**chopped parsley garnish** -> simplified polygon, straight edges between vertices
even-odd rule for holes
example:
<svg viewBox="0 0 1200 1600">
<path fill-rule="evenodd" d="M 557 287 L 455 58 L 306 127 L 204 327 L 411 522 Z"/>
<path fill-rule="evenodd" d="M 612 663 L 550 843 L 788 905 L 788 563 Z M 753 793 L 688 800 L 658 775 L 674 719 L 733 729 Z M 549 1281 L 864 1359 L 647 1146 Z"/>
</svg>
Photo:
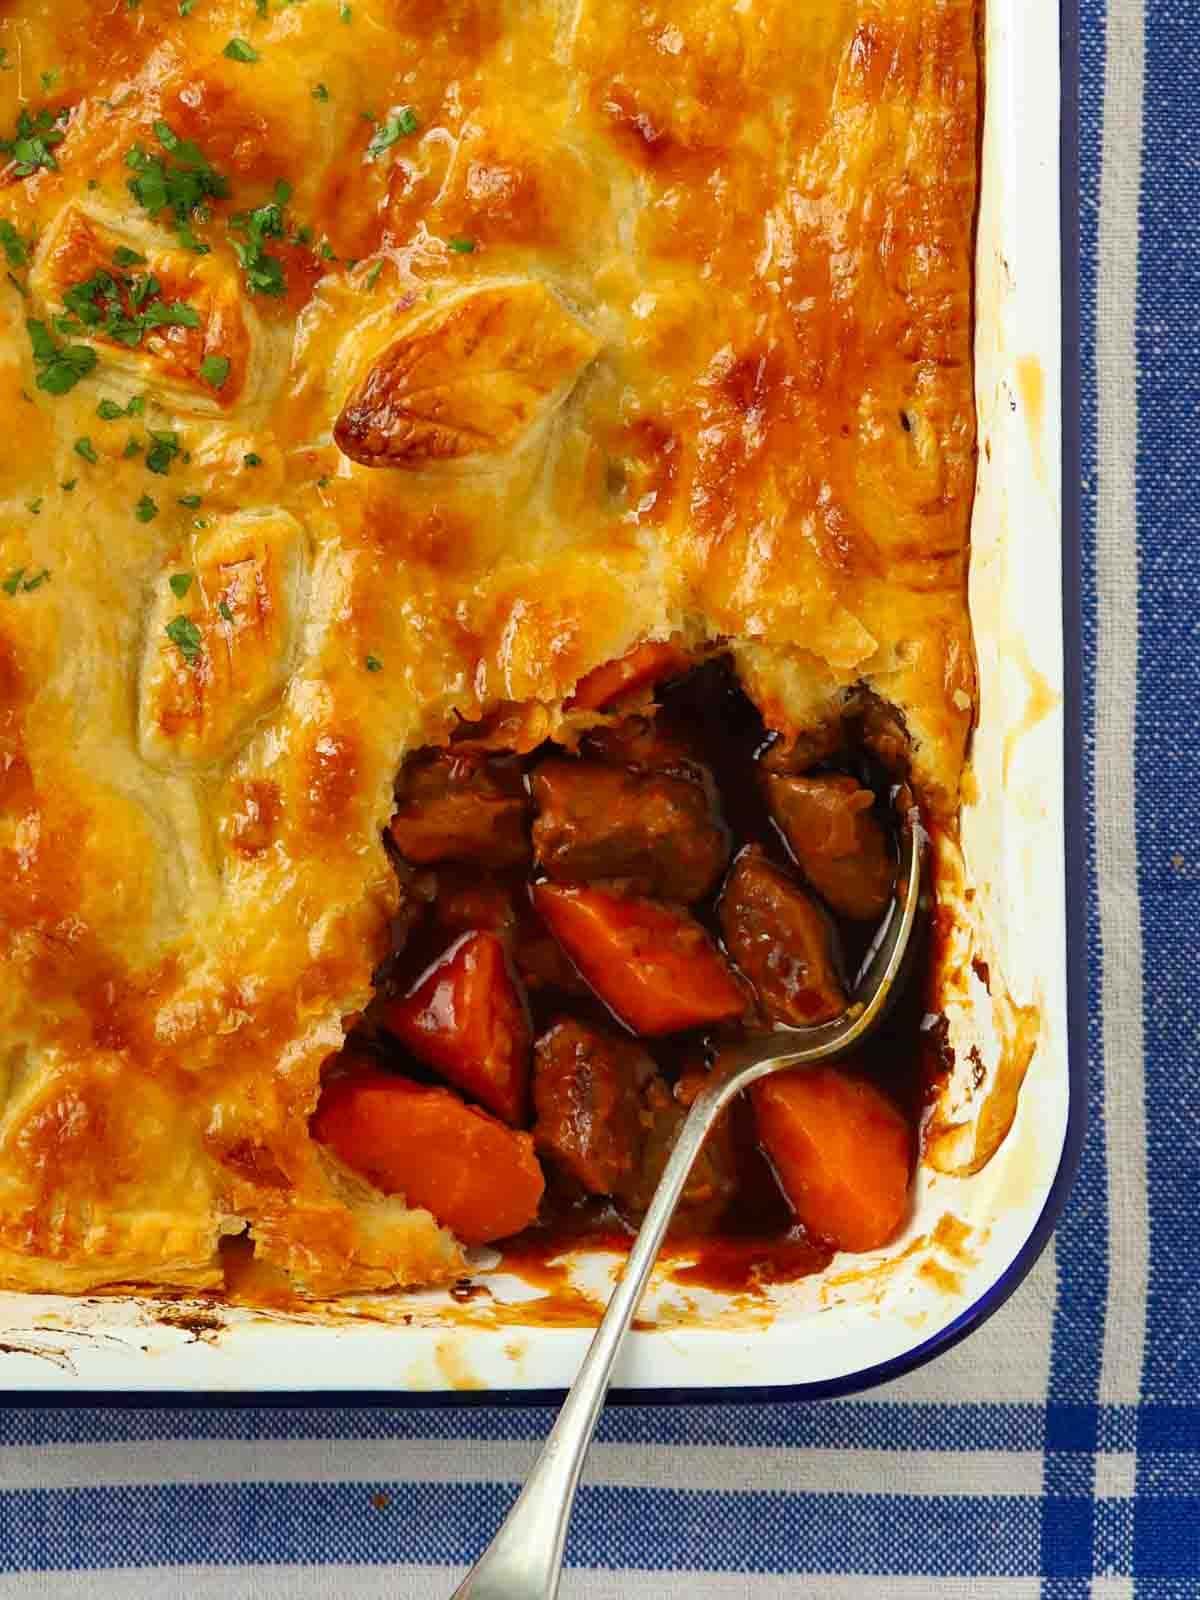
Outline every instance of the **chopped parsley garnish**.
<svg viewBox="0 0 1200 1600">
<path fill-rule="evenodd" d="M 253 64 L 260 60 L 259 53 L 245 39 L 238 37 L 230 38 L 223 51 L 223 55 L 227 58 L 242 63 Z"/>
<path fill-rule="evenodd" d="M 184 572 L 171 575 L 169 579 L 169 586 L 177 598 L 183 598 L 188 591 L 193 581 L 193 574 Z"/>
<path fill-rule="evenodd" d="M 197 509 L 203 504 L 202 497 L 198 494 L 190 494 L 179 497 L 178 504 L 183 507 L 189 509 Z"/>
<path fill-rule="evenodd" d="M 286 292 L 286 280 L 282 261 L 265 251 L 264 240 L 284 237 L 284 208 L 291 196 L 291 187 L 282 180 L 276 186 L 274 200 L 248 212 L 239 214 L 231 219 L 231 229 L 245 234 L 245 240 L 233 240 L 233 247 L 246 275 L 247 287 L 253 292 L 277 296 Z"/>
<path fill-rule="evenodd" d="M 121 268 L 145 264 L 147 257 L 125 246 L 118 246 L 114 252 L 113 257 L 114 264 Z"/>
<path fill-rule="evenodd" d="M 32 515 L 36 516 L 40 515 L 43 504 L 43 497 L 39 496 L 27 503 L 27 508 Z"/>
<path fill-rule="evenodd" d="M 126 406 L 122 407 L 119 403 L 107 398 L 100 401 L 97 407 L 97 415 L 103 420 L 110 421 L 142 415 L 145 409 L 145 396 L 132 396 Z"/>
<path fill-rule="evenodd" d="M 135 514 L 138 520 L 143 523 L 150 523 L 158 514 L 158 505 L 149 494 L 142 494 L 135 508 Z"/>
<path fill-rule="evenodd" d="M 60 77 L 60 69 L 56 68 L 51 68 L 41 72 L 39 75 L 41 84 L 44 91 L 49 92 L 54 88 Z"/>
<path fill-rule="evenodd" d="M 63 491 L 68 493 L 73 492 L 77 485 L 78 480 L 73 478 L 72 479 L 61 482 L 61 487 Z"/>
<path fill-rule="evenodd" d="M 449 247 L 452 252 L 465 254 L 474 252 L 477 246 L 473 239 L 456 235 L 449 240 Z"/>
<path fill-rule="evenodd" d="M 65 140 L 64 124 L 69 114 L 67 107 L 54 112 L 44 107 L 32 116 L 24 108 L 18 115 L 15 134 L 11 140 L 0 140 L 0 149 L 12 158 L 16 177 L 25 178 L 42 168 L 58 171 L 58 165 L 52 151 Z"/>
<path fill-rule="evenodd" d="M 85 435 L 75 440 L 74 449 L 76 453 L 91 464 L 98 464 L 99 457 L 90 438 Z"/>
<path fill-rule="evenodd" d="M 410 136 L 418 131 L 420 124 L 415 112 L 408 105 L 389 116 L 386 121 L 378 125 L 366 149 L 366 159 L 373 162 L 404 137 Z"/>
<path fill-rule="evenodd" d="M 179 0 L 178 12 L 181 17 L 189 17 L 193 10 L 196 0 Z"/>
<path fill-rule="evenodd" d="M 202 379 L 206 384 L 215 390 L 221 389 L 227 380 L 231 369 L 230 359 L 223 356 L 210 355 L 205 357 L 201 363 L 199 371 Z"/>
<path fill-rule="evenodd" d="M 331 261 L 336 260 L 337 258 L 332 246 L 326 238 L 322 242 L 319 248 L 319 254 L 324 260 Z"/>
<path fill-rule="evenodd" d="M 381 259 L 371 267 L 366 275 L 365 283 L 368 290 L 373 289 L 377 283 L 381 274 L 384 264 Z"/>
<path fill-rule="evenodd" d="M 19 590 L 27 593 L 35 591 L 51 578 L 50 569 L 44 568 L 33 576 L 26 578 L 27 568 L 21 567 L 10 573 L 0 586 L 10 596 L 15 596 Z"/>
<path fill-rule="evenodd" d="M 38 369 L 36 383 L 38 388 L 52 395 L 61 396 L 73 389 L 77 383 L 95 368 L 97 361 L 96 353 L 90 346 L 73 344 L 62 346 L 57 344 L 44 322 L 28 319 L 26 325 L 32 347 L 34 362 Z"/>
<path fill-rule="evenodd" d="M 329 90 L 323 82 L 315 85 L 312 90 L 312 98 L 322 102 L 327 102 L 330 98 Z"/>
<path fill-rule="evenodd" d="M 55 319 L 56 329 L 65 335 L 84 333 L 107 338 L 128 348 L 139 346 L 148 330 L 162 325 L 199 327 L 199 312 L 184 302 L 169 302 L 161 299 L 161 283 L 151 274 L 133 276 L 100 268 L 87 279 L 71 286 L 62 296 L 69 314 Z"/>
<path fill-rule="evenodd" d="M 222 619 L 228 623 L 232 624 L 235 620 L 233 612 L 225 600 L 221 599 L 218 604 L 218 612 Z"/>
<path fill-rule="evenodd" d="M 169 209 L 181 242 L 196 253 L 207 253 L 210 247 L 196 238 L 191 225 L 193 221 L 207 221 L 210 215 L 207 200 L 228 197 L 228 180 L 213 168 L 195 142 L 180 138 L 164 120 L 154 123 L 154 131 L 160 145 L 170 159 L 148 152 L 139 142 L 126 153 L 126 164 L 136 175 L 129 180 L 128 187 L 136 200 L 153 217 Z"/>
<path fill-rule="evenodd" d="M 199 658 L 202 653 L 202 637 L 199 630 L 190 618 L 180 615 L 165 626 L 166 635 L 179 650 L 185 661 L 190 663 Z"/>
<path fill-rule="evenodd" d="M 339 15 L 340 21 L 344 24 L 349 24 L 352 20 L 352 7 L 348 4 L 344 3 L 339 6 Z"/>
<path fill-rule="evenodd" d="M 372 654 L 368 654 L 365 658 L 365 666 L 367 671 L 373 673 L 381 671 L 383 664 L 381 660 Z"/>
<path fill-rule="evenodd" d="M 141 453 L 143 449 L 141 442 L 135 438 L 131 436 L 124 447 L 123 454 L 123 459 L 131 459 Z"/>
<path fill-rule="evenodd" d="M 244 464 L 248 468 L 255 468 L 260 467 L 263 463 L 262 457 L 255 452 L 250 452 L 245 454 L 243 458 Z"/>
<path fill-rule="evenodd" d="M 26 266 L 29 258 L 28 248 L 13 224 L 6 219 L 0 219 L 0 245 L 3 249 L 6 260 L 11 267 L 18 268 Z"/>
<path fill-rule="evenodd" d="M 161 431 L 149 430 L 149 437 L 152 442 L 146 458 L 146 466 L 152 473 L 167 476 L 172 462 L 181 450 L 178 434 L 170 431 Z"/>
</svg>

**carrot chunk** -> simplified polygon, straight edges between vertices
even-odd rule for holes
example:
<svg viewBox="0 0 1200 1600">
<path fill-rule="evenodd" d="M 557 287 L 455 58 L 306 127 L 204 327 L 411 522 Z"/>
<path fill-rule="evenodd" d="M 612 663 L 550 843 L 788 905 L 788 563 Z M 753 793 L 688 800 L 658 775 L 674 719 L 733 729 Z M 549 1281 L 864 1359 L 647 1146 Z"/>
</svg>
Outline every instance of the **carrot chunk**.
<svg viewBox="0 0 1200 1600">
<path fill-rule="evenodd" d="M 740 1016 L 746 1010 L 747 998 L 730 968 L 697 922 L 685 912 L 659 903 L 590 887 L 539 882 L 532 891 L 535 907 L 592 988 L 620 1020 L 641 1035 L 660 1035 Z"/>
<path fill-rule="evenodd" d="M 690 665 L 690 658 L 678 647 L 669 643 L 649 641 L 635 647 L 624 656 L 598 666 L 580 680 L 567 708 L 592 711 L 601 710 L 617 698 L 649 687 L 666 678 L 683 672 Z"/>
<path fill-rule="evenodd" d="M 422 1085 L 372 1067 L 359 1067 L 327 1082 L 310 1126 L 314 1137 L 385 1193 L 402 1193 L 410 1206 L 425 1208 L 466 1244 L 479 1244 L 514 1234 L 534 1222 L 545 1185 L 530 1135 L 509 1128 L 485 1112 L 465 1104 L 450 1090 Z"/>
<path fill-rule="evenodd" d="M 911 1134 L 900 1112 L 871 1082 L 842 1066 L 778 1073 L 753 1085 L 751 1092 L 760 1139 L 796 1217 L 810 1232 L 843 1250 L 864 1251 L 882 1247 L 896 1234 L 907 1216 L 911 1158 Z"/>
<path fill-rule="evenodd" d="M 508 966 L 503 944 L 494 932 L 476 930 L 463 935 L 420 977 L 407 995 L 390 1003 L 384 1010 L 384 1025 L 418 1058 L 472 1098 L 515 1126 L 525 1122 L 528 1108 L 531 1035 L 524 1007 Z"/>
</svg>

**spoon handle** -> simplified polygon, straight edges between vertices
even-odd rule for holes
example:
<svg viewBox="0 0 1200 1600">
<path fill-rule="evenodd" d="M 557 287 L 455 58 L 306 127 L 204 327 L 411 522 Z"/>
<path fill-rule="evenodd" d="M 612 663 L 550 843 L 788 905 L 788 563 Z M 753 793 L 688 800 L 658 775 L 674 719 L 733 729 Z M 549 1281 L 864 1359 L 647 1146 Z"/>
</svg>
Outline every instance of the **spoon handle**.
<svg viewBox="0 0 1200 1600">
<path fill-rule="evenodd" d="M 712 1124 L 728 1096 L 722 1087 L 699 1094 L 682 1126 L 653 1199 L 578 1374 L 522 1492 L 495 1536 L 455 1594 L 452 1600 L 553 1600 L 557 1596 L 567 1530 L 580 1474 L 625 1333 L 632 1320 L 695 1159 Z"/>
<path fill-rule="evenodd" d="M 528 1480 L 501 1527 L 451 1600 L 556 1600 L 570 1515 L 585 1456 L 610 1382 L 612 1370 L 694 1162 L 716 1118 L 735 1095 L 756 1080 L 782 1068 L 812 1064 L 843 1052 L 871 1029 L 887 1005 L 898 980 L 915 919 L 920 892 L 922 840 L 914 815 L 902 835 L 899 900 L 861 975 L 854 1002 L 837 1020 L 803 1030 L 783 1030 L 744 1042 L 724 1058 L 724 1071 L 713 1076 L 696 1098 L 680 1130 L 623 1271 L 576 1378 Z"/>
</svg>

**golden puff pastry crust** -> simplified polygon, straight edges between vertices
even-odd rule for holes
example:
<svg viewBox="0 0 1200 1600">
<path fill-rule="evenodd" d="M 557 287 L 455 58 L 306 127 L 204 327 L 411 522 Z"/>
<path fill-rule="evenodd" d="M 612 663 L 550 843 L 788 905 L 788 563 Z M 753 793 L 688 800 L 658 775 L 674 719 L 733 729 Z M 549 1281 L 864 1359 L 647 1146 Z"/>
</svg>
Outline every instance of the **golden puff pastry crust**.
<svg viewBox="0 0 1200 1600">
<path fill-rule="evenodd" d="M 644 638 L 728 639 L 770 724 L 801 729 L 866 684 L 903 712 L 926 805 L 951 818 L 974 695 L 964 588 L 974 467 L 971 320 L 978 86 L 975 0 L 361 0 L 271 4 L 9 0 L 0 6 L 0 239 L 10 272 L 0 300 L 0 1050 L 0 1284 L 71 1291 L 109 1284 L 217 1285 L 221 1237 L 252 1227 L 259 1253 L 308 1294 L 447 1279 L 463 1269 L 462 1249 L 432 1218 L 355 1180 L 308 1137 L 320 1066 L 369 995 L 398 895 L 381 843 L 400 757 L 504 701 L 539 701 L 553 718 L 581 675 Z"/>
</svg>

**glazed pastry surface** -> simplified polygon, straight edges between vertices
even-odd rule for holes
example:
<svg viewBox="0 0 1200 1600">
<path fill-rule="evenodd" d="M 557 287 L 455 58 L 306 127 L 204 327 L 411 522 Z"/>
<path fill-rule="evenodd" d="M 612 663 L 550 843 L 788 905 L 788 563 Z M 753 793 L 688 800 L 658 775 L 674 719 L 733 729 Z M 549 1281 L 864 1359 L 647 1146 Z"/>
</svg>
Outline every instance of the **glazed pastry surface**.
<svg viewBox="0 0 1200 1600">
<path fill-rule="evenodd" d="M 462 1247 L 430 1215 L 355 1179 L 308 1136 L 321 1065 L 369 997 L 399 894 L 382 842 L 400 759 L 506 702 L 538 702 L 550 728 L 581 676 L 644 639 L 727 640 L 768 725 L 788 733 L 817 724 L 864 684 L 903 713 L 924 805 L 952 819 L 975 693 L 965 583 L 975 452 L 971 349 L 978 84 L 974 0 L 350 0 L 197 0 L 0 0 L 0 243 L 8 259 L 0 315 L 0 1284 L 69 1291 L 110 1284 L 219 1285 L 219 1240 L 250 1226 L 259 1254 L 307 1294 L 447 1280 L 463 1270 Z"/>
</svg>

